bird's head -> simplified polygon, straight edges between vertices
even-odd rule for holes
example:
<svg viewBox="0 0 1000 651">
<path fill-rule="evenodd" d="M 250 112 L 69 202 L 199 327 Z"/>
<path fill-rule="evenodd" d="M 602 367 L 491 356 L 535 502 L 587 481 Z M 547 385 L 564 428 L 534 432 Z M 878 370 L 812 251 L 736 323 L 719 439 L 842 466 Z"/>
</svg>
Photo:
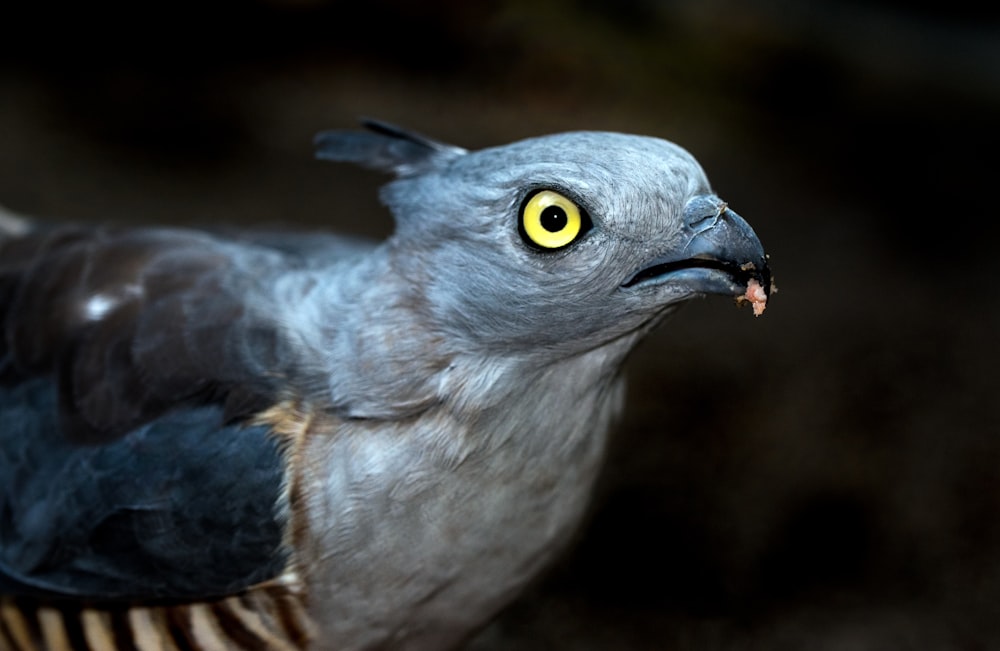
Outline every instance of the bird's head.
<svg viewBox="0 0 1000 651">
<path fill-rule="evenodd" d="M 762 245 L 749 225 L 713 193 L 698 162 L 680 146 L 655 138 L 604 132 L 563 133 L 470 152 L 380 123 L 368 122 L 369 131 L 334 131 L 321 133 L 316 140 L 319 158 L 353 162 L 395 173 L 398 178 L 383 189 L 382 198 L 396 217 L 397 229 L 386 245 L 393 252 L 394 272 L 411 284 L 436 326 L 474 349 L 489 351 L 545 350 L 561 356 L 588 349 L 646 329 L 683 301 L 706 294 L 749 296 L 748 283 L 758 284 L 766 295 L 770 290 L 770 274 Z"/>
</svg>

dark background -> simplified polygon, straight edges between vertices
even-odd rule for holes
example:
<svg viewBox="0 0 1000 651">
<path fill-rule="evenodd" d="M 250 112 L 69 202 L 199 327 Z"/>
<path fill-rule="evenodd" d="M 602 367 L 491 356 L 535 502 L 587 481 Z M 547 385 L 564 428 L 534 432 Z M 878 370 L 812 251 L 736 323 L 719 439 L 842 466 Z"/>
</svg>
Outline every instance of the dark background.
<svg viewBox="0 0 1000 651">
<path fill-rule="evenodd" d="M 139 3 L 8 2 L 0 14 L 0 203 L 19 213 L 72 219 L 211 224 L 310 224 L 383 236 L 392 224 L 375 199 L 379 175 L 311 160 L 310 138 L 319 129 L 352 126 L 360 115 L 377 116 L 473 149 L 549 132 L 584 128 L 637 132 L 675 140 L 699 157 L 720 195 L 753 224 L 770 253 L 779 291 L 760 320 L 718 298 L 691 305 L 642 345 L 628 365 L 631 398 L 588 524 L 566 559 L 471 644 L 473 651 L 556 649 L 1000 649 L 1000 432 L 997 401 L 997 208 L 994 204 L 1000 94 L 1000 10 L 985 2 L 659 0 L 456 2 L 282 0 L 208 3 L 151 1 Z"/>
</svg>

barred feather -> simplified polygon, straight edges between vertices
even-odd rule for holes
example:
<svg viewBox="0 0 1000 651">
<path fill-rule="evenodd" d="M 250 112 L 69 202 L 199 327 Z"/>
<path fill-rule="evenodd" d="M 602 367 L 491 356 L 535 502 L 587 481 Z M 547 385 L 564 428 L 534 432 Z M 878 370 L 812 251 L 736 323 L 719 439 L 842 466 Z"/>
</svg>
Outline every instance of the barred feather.
<svg viewBox="0 0 1000 651">
<path fill-rule="evenodd" d="M 70 602 L 48 603 L 24 599 L 0 598 L 0 651 L 298 651 L 305 649 L 312 636 L 312 625 L 306 614 L 304 600 L 298 591 L 280 583 L 272 583 L 232 597 L 210 602 L 176 605 L 128 605 L 90 606 Z"/>
</svg>

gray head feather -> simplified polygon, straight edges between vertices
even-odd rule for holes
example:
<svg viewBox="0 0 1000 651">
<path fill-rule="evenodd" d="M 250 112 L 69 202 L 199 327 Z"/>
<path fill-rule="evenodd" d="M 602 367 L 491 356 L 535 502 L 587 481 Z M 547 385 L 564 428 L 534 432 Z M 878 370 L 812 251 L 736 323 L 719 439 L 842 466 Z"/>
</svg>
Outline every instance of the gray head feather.
<svg viewBox="0 0 1000 651">
<path fill-rule="evenodd" d="M 582 132 L 543 137 L 452 157 L 446 165 L 435 165 L 385 186 L 381 196 L 396 217 L 397 230 L 389 244 L 405 254 L 403 274 L 419 277 L 438 326 L 467 347 L 538 353 L 553 348 L 591 348 L 635 328 L 651 317 L 650 308 L 664 303 L 625 296 L 617 290 L 624 280 L 653 256 L 680 245 L 680 217 L 687 202 L 694 196 L 710 193 L 709 184 L 697 162 L 686 151 L 666 141 L 614 133 Z M 557 190 L 579 204 L 593 220 L 593 229 L 568 248 L 557 252 L 539 251 L 526 245 L 518 231 L 519 208 L 528 194 L 543 187 Z"/>
</svg>

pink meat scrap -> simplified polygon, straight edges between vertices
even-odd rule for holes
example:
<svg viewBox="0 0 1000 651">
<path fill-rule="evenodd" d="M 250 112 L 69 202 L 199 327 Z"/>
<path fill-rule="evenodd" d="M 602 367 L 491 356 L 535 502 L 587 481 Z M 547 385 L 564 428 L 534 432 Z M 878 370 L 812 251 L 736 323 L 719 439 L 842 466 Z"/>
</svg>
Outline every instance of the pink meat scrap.
<svg viewBox="0 0 1000 651">
<path fill-rule="evenodd" d="M 767 295 L 759 282 L 755 279 L 750 279 L 747 284 L 747 288 L 743 296 L 739 297 L 742 300 L 748 301 L 751 303 L 754 315 L 759 316 L 763 313 L 766 307 Z"/>
</svg>

